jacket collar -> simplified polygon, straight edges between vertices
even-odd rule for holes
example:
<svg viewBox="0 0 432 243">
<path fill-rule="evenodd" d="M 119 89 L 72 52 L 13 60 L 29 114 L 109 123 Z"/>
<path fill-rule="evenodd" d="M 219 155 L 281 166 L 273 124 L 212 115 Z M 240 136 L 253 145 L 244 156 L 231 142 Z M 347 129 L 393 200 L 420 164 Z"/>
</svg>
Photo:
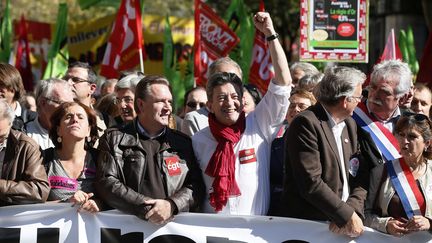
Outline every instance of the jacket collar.
<svg viewBox="0 0 432 243">
<path fill-rule="evenodd" d="M 12 129 L 11 128 L 9 135 L 7 139 L 7 143 L 6 147 L 4 160 L 3 163 L 2 178 L 7 178 L 12 167 L 13 167 L 12 163 L 14 160 L 16 156 L 18 156 L 19 149 L 18 142 L 19 144 L 18 138 L 20 135 L 20 133 Z M 3 175 L 5 175 L 7 176 L 3 176 Z"/>
<path fill-rule="evenodd" d="M 137 147 L 141 149 L 141 150 L 145 150 L 142 144 L 142 141 L 150 140 L 151 138 L 139 133 L 138 123 L 138 119 L 137 118 L 132 122 L 128 123 L 121 131 L 123 132 L 123 136 L 120 141 L 118 146 L 127 147 Z M 170 148 L 169 142 L 167 141 L 167 137 L 171 137 L 168 135 L 172 133 L 171 129 L 167 128 L 166 128 L 164 133 L 157 137 L 152 139 L 157 140 L 161 143 L 161 146 L 160 151 L 166 150 Z"/>
<path fill-rule="evenodd" d="M 332 122 L 327 114 L 327 113 L 322 104 L 318 103 L 312 108 L 312 109 L 320 122 L 320 124 L 327 140 L 330 145 L 331 149 L 336 156 L 336 158 L 339 158 L 339 155 L 337 146 L 332 129 Z"/>
</svg>

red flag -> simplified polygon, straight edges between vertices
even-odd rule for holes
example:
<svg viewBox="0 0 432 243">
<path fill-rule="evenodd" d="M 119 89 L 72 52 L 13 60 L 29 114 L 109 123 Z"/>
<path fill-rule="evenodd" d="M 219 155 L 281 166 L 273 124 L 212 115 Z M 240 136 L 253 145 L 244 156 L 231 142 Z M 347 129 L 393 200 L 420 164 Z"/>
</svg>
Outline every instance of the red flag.
<svg viewBox="0 0 432 243">
<path fill-rule="evenodd" d="M 265 39 L 265 35 L 257 29 L 255 32 L 255 35 L 253 47 L 253 51 L 251 64 L 249 76 L 249 82 L 255 85 L 259 88 L 262 93 L 266 93 L 268 85 L 270 81 L 274 76 L 274 69 L 271 60 L 270 50 L 269 49 Z M 261 0 L 259 10 L 261 11 L 265 11 L 263 1 Z"/>
<path fill-rule="evenodd" d="M 30 50 L 28 41 L 27 36 L 27 31 L 26 22 L 22 14 L 21 19 L 19 26 L 18 34 L 19 33 L 17 44 L 15 62 L 15 66 L 20 73 L 23 80 L 25 90 L 29 91 L 33 91 L 33 80 L 32 69 L 30 59 Z"/>
<path fill-rule="evenodd" d="M 385 60 L 389 60 L 398 59 L 402 60 L 404 58 L 403 57 L 398 44 L 395 37 L 394 30 L 392 29 L 389 36 L 388 37 L 387 42 L 386 44 L 383 52 L 377 63 L 379 63 Z"/>
<path fill-rule="evenodd" d="M 403 60 L 403 57 L 398 44 L 395 37 L 394 30 L 395 29 L 392 29 L 387 39 L 387 41 L 384 50 L 382 54 L 375 64 L 375 65 L 385 60 L 394 60 L 396 59 Z M 364 82 L 363 87 L 367 87 L 369 85 L 370 81 L 370 73 L 367 77 L 366 81 Z"/>
<path fill-rule="evenodd" d="M 422 57 L 420 63 L 419 72 L 418 72 L 416 81 L 421 83 L 425 83 L 426 84 L 431 88 L 432 84 L 432 29 L 431 29 L 425 48 L 424 48 Z"/>
<path fill-rule="evenodd" d="M 195 0 L 195 39 L 194 48 L 195 52 L 194 61 L 194 74 L 197 85 L 205 86 L 207 81 L 207 76 L 206 76 L 208 67 L 212 62 L 218 58 L 227 56 L 228 54 L 235 46 L 239 42 L 239 38 L 237 36 L 219 16 L 217 16 L 209 6 L 199 0 Z"/>
<path fill-rule="evenodd" d="M 122 0 L 106 49 L 101 68 L 100 74 L 108 78 L 118 78 L 119 74 L 118 71 L 135 68 L 140 63 L 140 53 L 142 50 L 143 43 L 141 17 L 139 0 Z"/>
</svg>

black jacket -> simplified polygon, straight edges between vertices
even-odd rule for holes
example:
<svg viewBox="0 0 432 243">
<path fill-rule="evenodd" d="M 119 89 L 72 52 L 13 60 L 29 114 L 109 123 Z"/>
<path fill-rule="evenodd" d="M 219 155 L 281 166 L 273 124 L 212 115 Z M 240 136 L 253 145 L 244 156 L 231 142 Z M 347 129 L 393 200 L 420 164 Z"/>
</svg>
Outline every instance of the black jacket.
<svg viewBox="0 0 432 243">
<path fill-rule="evenodd" d="M 175 212 L 196 211 L 198 205 L 201 205 L 204 194 L 204 186 L 201 171 L 196 161 L 192 148 L 191 140 L 188 136 L 174 130 L 167 128 L 165 133 L 158 138 L 150 139 L 137 133 L 137 119 L 123 127 L 108 129 L 99 141 L 99 149 L 109 153 L 100 155 L 98 159 L 97 176 L 95 186 L 100 198 L 110 206 L 144 219 L 145 214 L 151 209 L 151 205 L 146 205 L 144 201 L 150 199 L 168 199 L 176 205 Z"/>
</svg>

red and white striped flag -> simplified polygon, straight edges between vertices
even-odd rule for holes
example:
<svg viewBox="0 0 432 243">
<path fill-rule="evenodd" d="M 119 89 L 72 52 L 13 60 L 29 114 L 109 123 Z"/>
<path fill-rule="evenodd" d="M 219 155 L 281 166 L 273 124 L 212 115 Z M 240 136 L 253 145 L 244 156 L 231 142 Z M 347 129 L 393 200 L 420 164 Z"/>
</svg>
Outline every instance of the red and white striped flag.
<svg viewBox="0 0 432 243">
<path fill-rule="evenodd" d="M 143 50 L 142 25 L 141 20 L 140 0 L 122 0 L 106 49 L 102 63 L 100 75 L 110 78 L 118 78 L 119 74 L 119 71 L 133 68 L 140 64 L 143 72 L 143 68 L 142 59 L 145 58 L 145 54 Z"/>
<path fill-rule="evenodd" d="M 26 22 L 22 14 L 19 26 L 19 34 L 16 47 L 16 53 L 14 66 L 17 68 L 21 75 L 23 80 L 25 91 L 33 91 L 33 81 L 32 68 L 30 60 L 30 51 L 29 44 L 27 36 L 27 31 Z"/>
<path fill-rule="evenodd" d="M 275 75 L 273 66 L 271 60 L 270 51 L 266 42 L 264 34 L 258 30 L 256 30 L 255 34 L 251 64 L 249 76 L 249 82 L 257 86 L 263 94 L 267 91 L 268 84 Z M 265 11 L 264 4 L 262 0 L 261 0 L 260 4 L 259 11 Z"/>
<path fill-rule="evenodd" d="M 377 63 L 379 63 L 385 60 L 394 60 L 396 59 L 403 60 L 403 57 L 398 44 L 395 37 L 394 29 L 392 29 L 388 37 L 384 50 Z"/>
</svg>

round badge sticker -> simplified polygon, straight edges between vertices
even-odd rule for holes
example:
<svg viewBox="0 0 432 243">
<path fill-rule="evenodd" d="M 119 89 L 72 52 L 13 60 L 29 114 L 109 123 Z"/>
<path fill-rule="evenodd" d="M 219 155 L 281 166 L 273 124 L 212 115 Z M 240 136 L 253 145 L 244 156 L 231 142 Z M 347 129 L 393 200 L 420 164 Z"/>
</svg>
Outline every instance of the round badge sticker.
<svg viewBox="0 0 432 243">
<path fill-rule="evenodd" d="M 317 30 L 313 31 L 312 35 L 313 39 L 314 39 L 318 41 L 323 41 L 327 39 L 328 37 L 329 36 L 327 31 L 323 30 Z"/>
<path fill-rule="evenodd" d="M 344 37 L 348 37 L 353 35 L 355 30 L 354 26 L 352 24 L 348 23 L 341 23 L 337 28 L 337 32 L 340 36 Z"/>
<path fill-rule="evenodd" d="M 349 172 L 353 177 L 356 177 L 358 169 L 359 169 L 360 163 L 359 159 L 355 157 L 353 157 L 349 162 L 350 165 Z"/>
</svg>

